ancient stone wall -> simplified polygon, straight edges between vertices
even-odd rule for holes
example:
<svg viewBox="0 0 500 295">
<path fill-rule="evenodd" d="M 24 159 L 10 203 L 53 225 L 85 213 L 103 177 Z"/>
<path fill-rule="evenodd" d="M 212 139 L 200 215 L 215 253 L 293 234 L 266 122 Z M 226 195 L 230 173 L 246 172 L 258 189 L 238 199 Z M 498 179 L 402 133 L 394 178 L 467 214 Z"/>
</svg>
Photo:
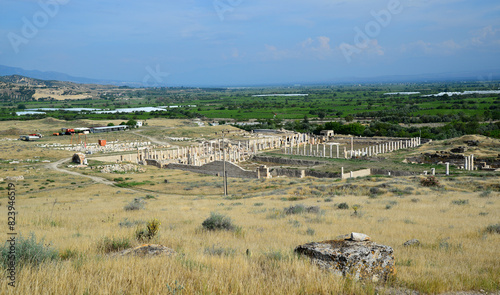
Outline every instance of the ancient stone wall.
<svg viewBox="0 0 500 295">
<path fill-rule="evenodd" d="M 310 170 L 305 170 L 305 176 L 320 178 L 340 178 L 340 173 L 323 172 Z"/>
<path fill-rule="evenodd" d="M 365 169 L 361 170 L 355 171 L 350 171 L 346 173 L 343 173 L 341 176 L 342 179 L 354 178 L 361 177 L 370 176 L 371 174 L 371 169 Z"/>
<path fill-rule="evenodd" d="M 394 171 L 382 169 L 373 169 L 372 167 L 371 172 L 371 174 L 374 175 L 381 175 L 400 176 L 408 176 L 417 175 L 421 173 L 406 171 Z"/>
<path fill-rule="evenodd" d="M 282 176 L 292 177 L 297 178 L 301 178 L 305 177 L 305 172 L 306 171 L 297 169 L 277 168 L 272 168 L 271 167 L 270 172 L 273 177 Z"/>
<path fill-rule="evenodd" d="M 291 159 L 278 157 L 260 156 L 255 156 L 250 160 L 254 161 L 268 163 L 274 163 L 286 165 L 308 166 L 324 165 L 327 162 L 320 161 L 316 161 L 297 159 Z"/>
<path fill-rule="evenodd" d="M 299 178 L 307 177 L 324 178 L 340 178 L 340 173 L 322 172 L 310 170 L 295 169 L 279 168 L 271 168 L 270 171 L 272 176 L 274 177 L 279 176 L 283 176 Z"/>
</svg>

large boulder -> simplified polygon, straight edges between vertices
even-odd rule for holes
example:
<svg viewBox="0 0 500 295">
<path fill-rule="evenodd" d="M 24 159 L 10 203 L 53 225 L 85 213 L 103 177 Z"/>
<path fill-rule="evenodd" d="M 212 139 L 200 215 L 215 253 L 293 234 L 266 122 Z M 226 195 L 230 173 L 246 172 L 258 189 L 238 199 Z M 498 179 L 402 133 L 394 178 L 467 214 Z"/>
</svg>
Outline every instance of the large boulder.
<svg viewBox="0 0 500 295">
<path fill-rule="evenodd" d="M 313 262 L 322 268 L 332 272 L 332 273 L 358 280 L 368 280 L 374 282 L 385 281 L 395 274 L 393 250 L 391 247 L 377 244 L 369 240 L 368 236 L 354 233 L 343 239 L 319 242 L 315 242 L 302 245 L 295 248 L 295 252 L 310 257 Z"/>
</svg>

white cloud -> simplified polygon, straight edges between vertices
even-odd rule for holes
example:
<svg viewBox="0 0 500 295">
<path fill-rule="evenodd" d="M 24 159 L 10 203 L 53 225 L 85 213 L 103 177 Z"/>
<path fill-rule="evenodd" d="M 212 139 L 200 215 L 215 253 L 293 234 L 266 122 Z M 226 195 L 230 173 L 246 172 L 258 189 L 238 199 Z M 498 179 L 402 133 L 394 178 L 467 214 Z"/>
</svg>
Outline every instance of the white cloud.
<svg viewBox="0 0 500 295">
<path fill-rule="evenodd" d="M 333 53 L 333 51 L 330 45 L 330 38 L 325 36 L 321 36 L 314 38 L 308 38 L 296 45 L 292 48 L 288 49 L 280 49 L 273 45 L 265 44 L 266 51 L 261 54 L 264 58 L 278 60 L 292 58 L 315 59 L 321 60 L 329 58 Z"/>
<path fill-rule="evenodd" d="M 428 42 L 421 40 L 412 43 L 401 45 L 401 52 L 420 51 L 426 54 L 441 55 L 443 54 L 448 55 L 457 52 L 457 51 L 474 47 L 476 48 L 500 44 L 500 40 L 497 35 L 500 29 L 493 28 L 491 25 L 482 28 L 479 30 L 473 31 L 469 38 L 459 41 L 451 39 L 440 42 Z"/>
<path fill-rule="evenodd" d="M 481 29 L 474 32 L 473 31 L 474 36 L 466 43 L 468 43 L 472 45 L 481 45 L 492 41 L 493 42 L 498 42 L 499 40 L 500 39 L 495 39 L 498 32 L 500 32 L 500 29 L 495 29 L 490 25 Z"/>
</svg>

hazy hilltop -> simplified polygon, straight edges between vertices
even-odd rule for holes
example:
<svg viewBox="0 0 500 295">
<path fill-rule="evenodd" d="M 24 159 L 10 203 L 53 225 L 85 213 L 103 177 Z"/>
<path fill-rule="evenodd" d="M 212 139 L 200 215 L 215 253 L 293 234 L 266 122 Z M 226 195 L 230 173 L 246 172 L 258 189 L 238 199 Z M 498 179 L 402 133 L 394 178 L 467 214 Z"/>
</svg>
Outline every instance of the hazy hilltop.
<svg viewBox="0 0 500 295">
<path fill-rule="evenodd" d="M 87 84 L 74 82 L 54 80 L 46 80 L 29 77 L 24 76 L 20 75 L 10 75 L 6 76 L 0 76 L 0 82 L 15 84 L 19 86 L 34 87 L 67 87 L 78 88 L 82 89 L 85 88 L 94 89 L 98 88 L 103 89 L 107 89 L 118 88 L 114 85 L 92 84 Z"/>
<path fill-rule="evenodd" d="M 72 82 L 52 80 L 45 80 L 27 77 L 19 75 L 11 75 L 7 76 L 0 76 L 0 100 L 13 102 L 38 100 L 42 101 L 47 100 L 84 99 L 91 98 L 98 98 L 109 93 L 111 91 L 117 91 L 122 92 L 125 90 L 130 90 L 130 88 L 124 86 L 118 87 L 113 85 L 83 84 Z"/>
<path fill-rule="evenodd" d="M 34 79 L 49 81 L 58 81 L 71 82 L 85 84 L 108 84 L 121 85 L 126 84 L 118 81 L 117 81 L 79 77 L 72 76 L 67 74 L 58 72 L 50 71 L 27 70 L 20 68 L 16 67 L 12 67 L 0 65 L 0 76 L 18 76 L 31 77 Z"/>
</svg>

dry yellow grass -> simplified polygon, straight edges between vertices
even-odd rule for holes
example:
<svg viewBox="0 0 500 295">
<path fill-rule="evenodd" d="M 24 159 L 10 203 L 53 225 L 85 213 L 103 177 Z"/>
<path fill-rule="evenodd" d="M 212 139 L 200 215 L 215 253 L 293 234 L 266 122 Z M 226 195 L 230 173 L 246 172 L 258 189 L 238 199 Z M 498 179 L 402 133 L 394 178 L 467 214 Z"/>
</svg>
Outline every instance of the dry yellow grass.
<svg viewBox="0 0 500 295">
<path fill-rule="evenodd" d="M 439 178 L 442 188 L 427 188 L 420 186 L 419 177 L 395 178 L 372 178 L 338 181 L 308 178 L 302 179 L 280 178 L 265 180 L 230 179 L 230 198 L 222 198 L 221 178 L 146 166 L 146 173 L 105 174 L 91 170 L 71 170 L 111 179 L 122 177 L 127 182 L 147 182 L 141 185 L 124 188 L 97 184 L 83 176 L 75 176 L 49 170 L 44 163 L 24 161 L 18 164 L 7 164 L 4 160 L 0 165 L 0 177 L 24 175 L 25 180 L 17 182 L 17 231 L 25 237 L 31 232 L 61 252 L 72 250 L 74 255 L 65 260 L 43 264 L 39 267 L 24 267 L 17 275 L 17 288 L 8 287 L 4 273 L 0 279 L 0 294 L 363 294 L 386 293 L 391 288 L 413 289 L 423 293 L 437 293 L 476 290 L 500 292 L 500 259 L 498 255 L 500 235 L 484 233 L 486 226 L 499 223 L 500 205 L 497 177 L 473 177 Z M 322 271 L 307 260 L 293 255 L 294 247 L 312 241 L 328 240 L 353 231 L 369 234 L 374 241 L 394 248 L 397 274 L 395 281 L 382 286 L 353 282 Z M 140 244 L 134 238 L 135 225 L 124 225 L 148 221 L 154 218 L 161 220 L 160 235 L 151 241 L 172 248 L 179 253 L 174 257 L 139 258 L 135 257 L 110 257 L 97 249 L 103 238 L 128 238 L 134 246 Z M 30 148 L 33 143 L 0 141 L 0 159 L 57 159 L 69 157 L 72 153 Z M 212 211 L 228 215 L 235 224 L 243 228 L 237 232 L 206 232 L 201 225 Z M 297 204 L 321 207 L 321 214 L 283 215 L 283 208 Z M 145 210 L 127 211 L 123 208 L 134 199 L 149 196 L 155 196 L 146 200 Z M 6 222 L 7 210 L 7 192 L 0 189 L 0 218 Z M 413 238 L 421 240 L 421 247 L 404 247 L 402 243 Z M 380 188 L 379 195 L 371 198 L 370 188 Z M 350 210 L 339 210 L 336 205 L 346 202 Z M 354 215 L 351 207 L 356 204 L 360 205 L 359 214 Z M 219 256 L 215 250 L 228 254 Z"/>
<path fill-rule="evenodd" d="M 144 186 L 153 192 L 98 185 L 83 177 L 62 175 L 40 167 L 36 174 L 25 175 L 26 180 L 17 184 L 18 192 L 19 232 L 25 235 L 32 232 L 61 251 L 72 249 L 81 255 L 67 260 L 20 271 L 17 280 L 19 284 L 16 289 L 8 289 L 6 279 L 0 282 L 1 289 L 14 294 L 44 293 L 135 294 L 160 294 L 176 288 L 187 294 L 197 293 L 252 294 L 343 293 L 358 294 L 371 293 L 374 287 L 344 280 L 320 271 L 306 259 L 293 256 L 292 251 L 295 246 L 308 242 L 326 240 L 353 231 L 368 233 L 376 242 L 394 247 L 397 266 L 397 279 L 394 285 L 430 293 L 463 290 L 498 290 L 500 283 L 500 260 L 497 255 L 500 235 L 484 234 L 484 227 L 498 222 L 499 209 L 498 194 L 494 192 L 487 198 L 480 197 L 480 193 L 424 189 L 415 184 L 416 191 L 412 195 L 394 196 L 389 193 L 374 199 L 364 195 L 330 195 L 331 202 L 324 202 L 326 196 L 314 196 L 308 189 L 303 195 L 304 199 L 296 203 L 282 199 L 293 195 L 266 195 L 234 200 L 224 199 L 218 195 L 220 189 L 200 190 L 194 194 L 184 191 L 182 195 L 172 194 L 170 187 Z M 162 223 L 160 234 L 153 242 L 169 246 L 181 254 L 176 257 L 146 258 L 110 258 L 97 251 L 97 243 L 104 237 L 128 237 L 134 244 L 134 227 L 123 227 L 118 223 L 128 221 L 147 221 L 157 217 Z M 109 175 L 127 177 L 137 180 L 168 178 L 181 189 L 190 185 L 179 183 L 208 178 L 182 172 L 165 170 L 148 167 L 148 172 L 141 174 Z M 228 232 L 204 232 L 200 224 L 214 211 L 228 215 L 243 230 L 236 234 Z M 298 188 L 332 183 L 313 179 L 294 180 L 274 179 L 259 183 L 260 187 L 271 186 Z M 284 208 L 298 203 L 321 207 L 324 213 L 286 216 L 279 214 Z M 125 211 L 123 207 L 137 197 L 144 197 L 149 194 L 158 198 L 148 199 L 145 210 Z M 361 204 L 360 216 L 353 216 L 353 210 L 338 210 L 336 203 Z M 205 249 L 211 247 L 230 249 L 235 253 L 228 256 L 211 255 Z M 404 248 L 402 243 L 413 238 L 421 239 L 422 247 Z M 380 182 L 359 180 L 349 183 L 357 185 L 372 185 Z M 467 205 L 456 205 L 451 202 L 459 199 L 468 199 Z M 267 253 L 280 253 L 279 260 L 268 258 Z M 6 216 L 6 206 L 0 206 L 0 216 Z M 249 258 L 246 254 L 246 248 L 253 254 Z M 406 186 L 414 180 L 404 179 Z M 45 189 L 37 190 L 38 185 L 45 185 Z M 0 203 L 7 201 L 4 195 Z M 52 184 L 47 179 L 56 180 Z"/>
<path fill-rule="evenodd" d="M 63 94 L 65 90 L 54 89 L 48 88 L 50 89 L 36 89 L 36 93 L 32 97 L 37 100 L 40 98 L 46 98 L 50 97 L 55 99 L 56 100 L 66 100 L 64 99 L 76 100 L 90 98 L 93 96 L 89 94 L 67 95 L 68 94 L 64 95 Z"/>
</svg>

